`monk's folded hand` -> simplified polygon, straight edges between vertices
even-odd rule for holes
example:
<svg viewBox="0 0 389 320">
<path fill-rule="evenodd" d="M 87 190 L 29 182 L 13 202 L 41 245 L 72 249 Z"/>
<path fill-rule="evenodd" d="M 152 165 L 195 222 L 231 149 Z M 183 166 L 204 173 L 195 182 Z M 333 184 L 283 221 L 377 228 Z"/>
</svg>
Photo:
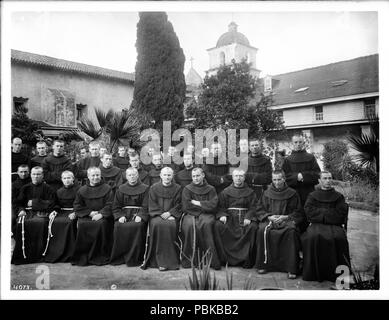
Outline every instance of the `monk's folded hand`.
<svg viewBox="0 0 389 320">
<path fill-rule="evenodd" d="M 243 224 L 243 226 L 246 226 L 250 224 L 251 222 L 252 221 L 248 219 L 244 219 Z"/>
<path fill-rule="evenodd" d="M 98 214 L 98 211 L 90 211 L 92 212 L 88 215 L 92 218 L 97 214 Z"/>
<path fill-rule="evenodd" d="M 175 217 L 171 216 L 166 220 L 175 220 Z"/>
<path fill-rule="evenodd" d="M 97 221 L 101 219 L 102 219 L 103 215 L 102 217 L 102 214 L 98 213 L 99 214 L 95 214 L 92 218 L 93 221 Z"/>
<path fill-rule="evenodd" d="M 273 222 L 277 222 L 276 221 L 279 217 L 279 215 L 270 215 L 272 216 L 268 216 L 269 221 Z"/>
<path fill-rule="evenodd" d="M 27 203 L 27 207 L 32 207 L 32 200 L 29 200 Z"/>
<path fill-rule="evenodd" d="M 227 217 L 225 216 L 223 216 L 218 219 L 224 224 L 227 222 Z"/>
<path fill-rule="evenodd" d="M 75 212 L 73 212 L 69 214 L 68 217 L 70 220 L 74 220 L 76 217 L 76 216 Z"/>
<path fill-rule="evenodd" d="M 125 223 L 126 221 L 126 217 L 120 217 L 118 221 L 120 222 L 118 223 Z"/>
<path fill-rule="evenodd" d="M 165 212 L 161 214 L 161 218 L 165 220 L 171 216 L 170 213 L 171 212 Z"/>
<path fill-rule="evenodd" d="M 26 211 L 22 210 L 21 210 L 18 215 L 18 217 L 21 217 L 26 215 Z"/>
<path fill-rule="evenodd" d="M 201 205 L 200 201 L 195 200 L 191 200 L 191 202 L 193 205 L 201 207 Z"/>
<path fill-rule="evenodd" d="M 141 217 L 137 216 L 135 218 L 135 222 L 137 223 L 141 222 Z"/>
</svg>

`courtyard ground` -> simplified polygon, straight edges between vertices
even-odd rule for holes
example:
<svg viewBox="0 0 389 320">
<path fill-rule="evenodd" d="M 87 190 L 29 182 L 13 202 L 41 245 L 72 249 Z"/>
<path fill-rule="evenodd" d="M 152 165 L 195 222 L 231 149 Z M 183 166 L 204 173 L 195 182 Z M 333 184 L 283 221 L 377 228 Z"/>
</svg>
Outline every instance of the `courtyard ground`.
<svg viewBox="0 0 389 320">
<path fill-rule="evenodd" d="M 59 290 L 99 289 L 104 290 L 110 290 L 114 288 L 120 290 L 185 290 L 189 285 L 188 277 L 191 273 L 191 269 L 182 269 L 175 271 L 160 272 L 156 269 L 142 270 L 138 267 L 114 266 L 92 266 L 82 267 L 72 266 L 68 263 L 58 263 L 56 264 L 44 264 L 49 267 L 50 275 L 50 289 Z M 352 263 L 355 270 L 362 272 L 370 279 L 373 275 L 375 266 L 379 258 L 379 245 L 378 241 L 379 217 L 377 213 L 350 208 L 348 230 L 348 234 Z M 228 272 L 233 274 L 233 289 L 242 290 L 246 281 L 250 277 L 254 289 L 279 288 L 290 290 L 322 290 L 330 289 L 334 284 L 330 282 L 311 282 L 303 281 L 300 276 L 295 280 L 289 280 L 285 273 L 270 273 L 263 275 L 258 275 L 254 269 L 247 269 L 232 267 Z M 11 288 L 15 285 L 27 285 L 32 289 L 36 289 L 37 269 L 40 264 L 11 266 Z M 221 270 L 214 272 L 221 288 L 227 289 L 225 267 Z"/>
</svg>

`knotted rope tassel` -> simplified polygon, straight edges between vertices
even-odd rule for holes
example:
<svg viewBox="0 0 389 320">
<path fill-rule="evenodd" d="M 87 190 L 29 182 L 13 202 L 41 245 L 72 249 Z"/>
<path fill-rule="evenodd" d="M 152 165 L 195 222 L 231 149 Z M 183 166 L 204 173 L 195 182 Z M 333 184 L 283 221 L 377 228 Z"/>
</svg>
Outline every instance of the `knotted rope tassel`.
<svg viewBox="0 0 389 320">
<path fill-rule="evenodd" d="M 24 214 L 21 218 L 22 230 L 22 250 L 24 259 L 26 259 L 25 248 L 25 218 Z"/>
<path fill-rule="evenodd" d="M 56 216 L 57 215 L 52 215 L 54 216 L 51 216 L 49 221 L 48 228 L 48 234 L 46 246 L 44 251 L 42 255 L 43 256 L 45 256 L 46 253 L 48 248 L 51 237 L 53 237 L 53 235 L 51 229 L 52 231 L 52 225 Z"/>
<path fill-rule="evenodd" d="M 264 234 L 264 254 L 265 256 L 264 263 L 267 264 L 267 257 L 268 259 L 267 252 L 267 239 L 266 234 L 267 236 L 267 231 L 270 227 L 272 224 L 271 220 L 268 225 L 265 227 Z"/>
<path fill-rule="evenodd" d="M 148 222 L 147 231 L 145 246 L 145 249 L 143 262 L 141 266 L 142 269 L 146 269 L 146 261 L 148 246 L 149 239 L 150 235 L 149 224 Z"/>
<path fill-rule="evenodd" d="M 183 219 L 185 215 L 186 214 L 183 214 L 180 219 L 179 226 L 178 234 L 179 246 L 180 251 L 179 258 L 182 263 L 183 246 L 183 244 L 182 240 L 180 236 L 182 231 L 182 227 Z"/>
</svg>

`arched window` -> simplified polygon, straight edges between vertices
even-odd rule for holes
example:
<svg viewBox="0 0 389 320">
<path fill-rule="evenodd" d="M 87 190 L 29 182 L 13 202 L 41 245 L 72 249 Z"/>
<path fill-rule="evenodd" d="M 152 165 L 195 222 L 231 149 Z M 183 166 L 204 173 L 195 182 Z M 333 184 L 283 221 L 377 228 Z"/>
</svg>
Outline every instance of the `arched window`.
<svg viewBox="0 0 389 320">
<path fill-rule="evenodd" d="M 225 63 L 225 54 L 226 53 L 222 52 L 220 54 L 220 65 L 224 65 Z"/>
</svg>

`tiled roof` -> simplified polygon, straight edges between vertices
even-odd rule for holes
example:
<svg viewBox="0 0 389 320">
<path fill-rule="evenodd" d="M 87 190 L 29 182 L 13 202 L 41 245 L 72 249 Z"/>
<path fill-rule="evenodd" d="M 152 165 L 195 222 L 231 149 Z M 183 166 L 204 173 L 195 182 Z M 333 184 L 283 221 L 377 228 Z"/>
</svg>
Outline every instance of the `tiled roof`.
<svg viewBox="0 0 389 320">
<path fill-rule="evenodd" d="M 135 75 L 132 73 L 128 73 L 99 67 L 75 62 L 51 57 L 17 50 L 11 50 L 11 61 L 14 63 L 22 63 L 45 67 L 65 71 L 78 73 L 98 77 L 108 78 L 131 82 L 135 82 Z"/>
<path fill-rule="evenodd" d="M 272 76 L 273 96 L 273 105 L 281 105 L 312 101 L 360 94 L 377 92 L 379 91 L 378 66 L 378 54 L 374 54 L 349 60 L 297 71 Z"/>
</svg>

